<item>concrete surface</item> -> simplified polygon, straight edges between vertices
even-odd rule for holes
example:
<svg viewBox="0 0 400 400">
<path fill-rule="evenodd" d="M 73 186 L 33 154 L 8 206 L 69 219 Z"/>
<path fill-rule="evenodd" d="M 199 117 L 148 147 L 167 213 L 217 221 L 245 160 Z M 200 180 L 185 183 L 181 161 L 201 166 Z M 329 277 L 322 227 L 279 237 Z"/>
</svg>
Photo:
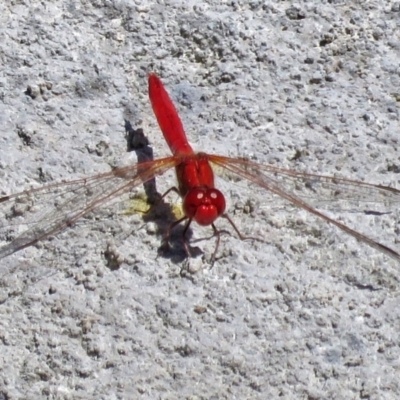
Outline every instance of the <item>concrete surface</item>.
<svg viewBox="0 0 400 400">
<path fill-rule="evenodd" d="M 166 205 L 146 221 L 136 213 L 126 213 L 126 201 L 107 207 L 53 238 L 0 260 L 0 399 L 400 399 L 400 351 L 399 264 L 332 227 L 241 180 L 220 183 L 228 199 L 229 212 L 242 232 L 265 238 L 265 243 L 239 240 L 235 235 L 223 237 L 213 269 L 207 264 L 215 245 L 214 239 L 196 240 L 210 235 L 210 230 L 192 226 L 191 235 L 194 258 L 185 262 L 177 230 L 170 253 L 160 251 L 161 235 L 173 218 Z M 191 143 L 197 149 L 310 172 L 346 177 L 399 188 L 400 3 L 392 1 L 314 2 L 270 1 L 195 2 L 85 1 L 3 2 L 0 6 L 0 126 L 0 175 L 2 196 L 36 186 L 107 172 L 113 167 L 148 157 L 157 158 L 170 155 L 147 100 L 147 72 L 157 71 L 177 105 Z M 365 215 L 365 206 L 327 204 L 332 216 L 398 250 L 399 215 L 396 204 L 388 215 Z M 33 220 L 59 197 L 46 196 L 31 209 L 31 203 L 1 204 L 2 245 Z M 127 153 L 126 126 L 135 131 L 142 129 L 150 144 Z M 172 171 L 155 180 L 160 194 L 175 184 Z M 230 229 L 224 220 L 217 222 L 221 228 Z M 177 203 L 173 194 L 166 201 Z M 143 193 L 141 184 L 134 193 Z"/>
</svg>

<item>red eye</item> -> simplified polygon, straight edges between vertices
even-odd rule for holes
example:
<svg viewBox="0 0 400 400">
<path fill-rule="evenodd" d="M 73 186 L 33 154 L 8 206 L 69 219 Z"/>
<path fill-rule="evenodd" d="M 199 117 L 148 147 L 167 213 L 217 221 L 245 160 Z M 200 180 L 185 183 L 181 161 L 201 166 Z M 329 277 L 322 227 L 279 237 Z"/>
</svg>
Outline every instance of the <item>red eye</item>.
<svg viewBox="0 0 400 400">
<path fill-rule="evenodd" d="M 183 201 L 183 206 L 184 212 L 187 217 L 196 221 L 200 225 L 206 226 L 211 224 L 225 211 L 226 203 L 223 194 L 218 190 L 214 188 L 197 187 L 190 190 L 185 197 Z"/>
</svg>

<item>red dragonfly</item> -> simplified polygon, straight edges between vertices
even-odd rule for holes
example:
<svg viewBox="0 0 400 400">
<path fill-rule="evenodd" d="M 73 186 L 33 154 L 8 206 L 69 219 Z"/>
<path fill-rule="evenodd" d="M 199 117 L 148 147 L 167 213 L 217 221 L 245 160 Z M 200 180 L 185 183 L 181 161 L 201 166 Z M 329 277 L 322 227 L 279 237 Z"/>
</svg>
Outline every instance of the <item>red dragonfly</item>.
<svg viewBox="0 0 400 400">
<path fill-rule="evenodd" d="M 170 229 L 182 222 L 187 221 L 183 233 L 183 241 L 188 257 L 190 254 L 185 236 L 190 225 L 194 221 L 201 225 L 211 225 L 217 237 L 213 260 L 218 247 L 220 234 L 213 222 L 220 216 L 228 220 L 242 240 L 243 237 L 225 211 L 225 199 L 222 193 L 214 187 L 213 164 L 250 181 L 333 225 L 362 242 L 400 262 L 400 253 L 372 239 L 319 211 L 304 199 L 310 196 L 317 197 L 326 193 L 330 201 L 350 201 L 388 203 L 398 203 L 400 199 L 400 191 L 394 188 L 346 179 L 307 173 L 260 164 L 242 159 L 209 154 L 201 152 L 195 153 L 188 142 L 181 120 L 170 98 L 161 81 L 153 72 L 148 75 L 150 101 L 160 127 L 173 155 L 169 157 L 115 169 L 109 172 L 85 178 L 49 185 L 0 198 L 0 203 L 16 202 L 36 195 L 63 192 L 65 196 L 55 209 L 50 211 L 33 224 L 33 226 L 7 244 L 0 248 L 0 258 L 7 256 L 56 234 L 72 225 L 78 220 L 99 207 L 120 196 L 131 191 L 135 187 L 175 167 L 179 187 L 178 191 L 183 200 L 184 217 L 171 225 Z"/>
</svg>

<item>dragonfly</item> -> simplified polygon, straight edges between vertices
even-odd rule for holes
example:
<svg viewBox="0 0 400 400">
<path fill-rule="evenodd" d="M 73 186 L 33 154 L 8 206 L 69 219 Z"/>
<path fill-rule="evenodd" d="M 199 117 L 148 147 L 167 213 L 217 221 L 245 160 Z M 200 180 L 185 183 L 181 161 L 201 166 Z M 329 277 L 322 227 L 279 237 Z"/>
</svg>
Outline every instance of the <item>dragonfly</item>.
<svg viewBox="0 0 400 400">
<path fill-rule="evenodd" d="M 175 167 L 178 187 L 170 189 L 177 191 L 181 197 L 184 216 L 171 224 L 168 232 L 167 239 L 172 229 L 179 224 L 185 222 L 182 238 L 187 256 L 191 257 L 186 237 L 189 228 L 193 222 L 203 226 L 211 226 L 217 238 L 212 263 L 218 248 L 221 232 L 216 228 L 215 221 L 221 217 L 227 220 L 241 239 L 245 239 L 226 212 L 226 202 L 223 193 L 215 187 L 213 166 L 243 178 L 332 225 L 359 241 L 400 262 L 400 254 L 395 250 L 351 228 L 339 220 L 333 218 L 310 203 L 309 198 L 321 197 L 328 201 L 375 202 L 385 205 L 399 203 L 400 191 L 391 187 L 348 179 L 303 172 L 255 162 L 241 158 L 236 158 L 194 151 L 188 141 L 182 122 L 174 105 L 160 78 L 154 73 L 149 73 L 148 78 L 148 88 L 150 101 L 159 126 L 172 153 L 172 156 L 117 168 L 107 172 L 84 178 L 52 184 L 1 197 L 0 205 L 19 202 L 37 196 L 61 192 L 62 196 L 55 207 L 46 212 L 21 234 L 0 248 L 0 259 L 55 235 L 75 224 L 78 220 L 102 206 L 121 196 L 130 192 L 136 187 Z"/>
</svg>

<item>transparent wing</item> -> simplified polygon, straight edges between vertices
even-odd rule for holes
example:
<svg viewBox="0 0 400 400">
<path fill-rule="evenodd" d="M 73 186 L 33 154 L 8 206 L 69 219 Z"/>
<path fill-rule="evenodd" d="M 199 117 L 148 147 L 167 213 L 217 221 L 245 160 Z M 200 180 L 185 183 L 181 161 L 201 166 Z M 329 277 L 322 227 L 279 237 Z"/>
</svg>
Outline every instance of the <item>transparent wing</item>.
<svg viewBox="0 0 400 400">
<path fill-rule="evenodd" d="M 245 178 L 261 187 L 299 207 L 319 217 L 349 234 L 359 240 L 399 261 L 400 257 L 399 253 L 352 229 L 344 224 L 329 217 L 315 208 L 316 206 L 338 204 L 342 202 L 347 205 L 356 205 L 364 204 L 381 206 L 379 211 L 388 210 L 398 207 L 400 200 L 400 191 L 394 188 L 351 180 L 314 174 L 304 173 L 256 163 L 244 160 L 212 155 L 207 155 L 210 161 L 218 166 Z"/>
<path fill-rule="evenodd" d="M 87 214 L 129 191 L 136 186 L 147 181 L 156 175 L 160 175 L 180 162 L 178 158 L 168 157 L 161 159 L 125 167 L 117 168 L 109 172 L 86 178 L 48 185 L 0 198 L 0 209 L 8 208 L 14 216 L 18 215 L 20 209 L 31 207 L 30 202 L 35 207 L 35 201 L 48 194 L 53 204 L 53 209 L 40 210 L 34 214 L 33 221 L 30 227 L 9 243 L 0 248 L 0 259 L 24 248 L 28 247 L 50 236 L 54 235 L 72 225 L 78 220 Z"/>
</svg>

